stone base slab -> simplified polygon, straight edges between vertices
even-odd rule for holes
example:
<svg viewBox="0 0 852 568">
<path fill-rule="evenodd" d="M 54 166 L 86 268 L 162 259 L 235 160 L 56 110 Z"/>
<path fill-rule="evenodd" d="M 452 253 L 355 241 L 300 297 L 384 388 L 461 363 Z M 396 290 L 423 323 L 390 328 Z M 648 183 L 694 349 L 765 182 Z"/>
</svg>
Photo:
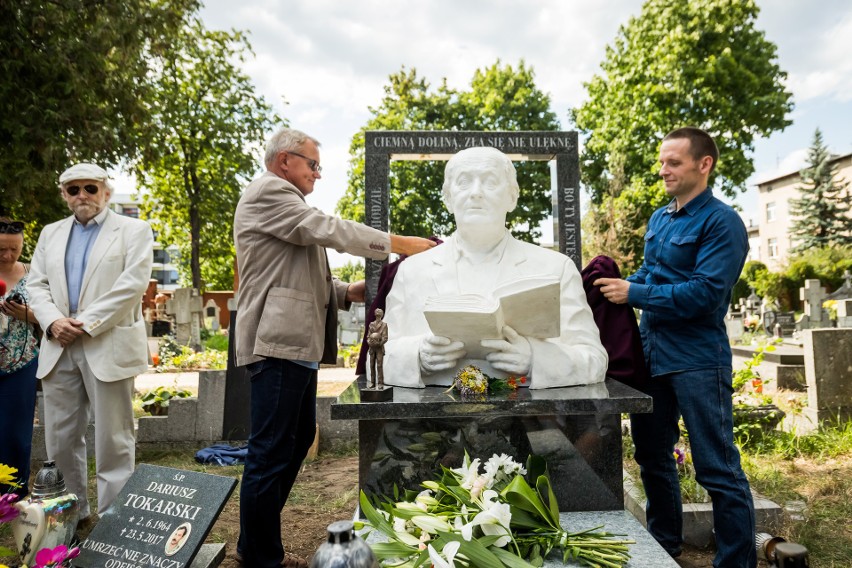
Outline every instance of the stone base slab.
<svg viewBox="0 0 852 568">
<path fill-rule="evenodd" d="M 712 503 L 688 503 L 683 505 L 683 534 L 685 543 L 701 548 L 705 548 L 714 545 Z M 754 493 L 753 495 L 757 532 L 766 532 L 772 534 L 777 534 L 781 527 L 783 521 L 782 510 L 780 506 L 770 500 Z M 643 527 L 647 526 L 645 510 L 645 499 L 637 482 L 625 470 L 624 475 L 624 486 L 625 508 L 640 522 Z"/>
</svg>

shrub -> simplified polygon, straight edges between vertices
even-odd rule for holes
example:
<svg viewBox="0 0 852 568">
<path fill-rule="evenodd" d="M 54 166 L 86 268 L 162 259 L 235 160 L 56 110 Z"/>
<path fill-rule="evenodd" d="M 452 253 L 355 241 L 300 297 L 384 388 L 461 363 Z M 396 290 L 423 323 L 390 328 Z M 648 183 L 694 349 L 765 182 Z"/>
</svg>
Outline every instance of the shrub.
<svg viewBox="0 0 852 568">
<path fill-rule="evenodd" d="M 168 414 L 169 401 L 173 398 L 185 398 L 193 396 L 191 392 L 184 389 L 179 389 L 176 385 L 171 387 L 159 386 L 146 392 L 140 397 L 142 408 L 151 414 L 156 416 Z"/>
<path fill-rule="evenodd" d="M 229 337 L 225 331 L 221 333 L 217 333 L 209 336 L 207 340 L 203 342 L 204 349 L 228 352 Z"/>
</svg>

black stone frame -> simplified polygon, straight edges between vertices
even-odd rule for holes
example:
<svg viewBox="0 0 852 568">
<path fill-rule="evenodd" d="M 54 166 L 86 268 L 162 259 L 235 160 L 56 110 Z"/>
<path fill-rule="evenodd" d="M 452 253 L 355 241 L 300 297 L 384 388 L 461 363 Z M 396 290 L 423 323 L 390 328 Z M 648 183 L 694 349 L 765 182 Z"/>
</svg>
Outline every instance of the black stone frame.
<svg viewBox="0 0 852 568">
<path fill-rule="evenodd" d="M 458 151 L 469 147 L 486 146 L 494 147 L 504 152 L 514 161 L 541 160 L 556 160 L 556 195 L 554 201 L 555 230 L 560 251 L 571 258 L 580 270 L 582 261 L 579 177 L 578 137 L 576 132 L 520 131 L 511 132 L 465 131 L 366 131 L 365 136 L 365 223 L 374 228 L 387 232 L 389 228 L 389 169 L 391 160 L 447 160 Z M 377 289 L 381 268 L 385 261 L 366 260 L 367 306 L 371 303 Z"/>
</svg>

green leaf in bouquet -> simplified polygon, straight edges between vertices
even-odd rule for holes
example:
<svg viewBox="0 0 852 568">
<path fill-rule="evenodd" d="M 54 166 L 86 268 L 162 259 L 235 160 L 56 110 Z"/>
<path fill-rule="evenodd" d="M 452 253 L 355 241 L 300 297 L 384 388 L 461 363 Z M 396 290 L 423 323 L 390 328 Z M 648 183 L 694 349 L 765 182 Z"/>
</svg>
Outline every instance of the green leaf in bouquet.
<svg viewBox="0 0 852 568">
<path fill-rule="evenodd" d="M 542 523 L 546 524 L 548 528 L 560 529 L 558 522 L 554 525 L 551 519 L 550 510 L 544 504 L 537 493 L 532 489 L 523 477 L 517 476 L 511 480 L 511 481 L 501 493 L 501 495 L 509 504 L 522 510 L 531 513 L 540 518 L 541 522 L 538 526 Z"/>
<path fill-rule="evenodd" d="M 453 533 L 438 533 L 441 538 L 447 541 L 459 541 L 460 545 L 458 553 L 466 558 L 470 561 L 470 565 L 479 568 L 503 568 L 506 566 L 494 552 L 482 543 L 487 543 L 492 544 L 497 538 L 482 537 L 469 541 L 464 540 L 463 536 Z"/>
<path fill-rule="evenodd" d="M 551 527 L 560 529 L 561 525 L 559 515 L 559 506 L 555 495 L 552 489 L 549 478 L 545 475 L 540 475 L 536 481 L 536 490 L 540 498 L 546 507 L 548 514 L 548 521 Z"/>
<path fill-rule="evenodd" d="M 529 529 L 534 530 L 542 527 L 542 523 L 539 516 L 519 508 L 510 503 L 512 516 L 511 521 L 511 527 L 514 529 Z"/>
<path fill-rule="evenodd" d="M 389 536 L 395 533 L 393 527 L 387 519 L 377 511 L 363 490 L 360 491 L 359 503 L 361 511 L 373 527 L 383 533 Z"/>
<path fill-rule="evenodd" d="M 392 540 L 391 541 L 372 544 L 370 546 L 374 554 L 379 561 L 386 559 L 404 558 L 410 556 L 415 552 L 416 548 L 415 549 L 398 541 Z"/>
<path fill-rule="evenodd" d="M 503 548 L 492 547 L 490 549 L 507 568 L 532 568 L 543 565 L 543 560 L 539 558 L 540 563 L 536 565 L 525 560 L 509 551 L 502 549 Z"/>
<path fill-rule="evenodd" d="M 527 474 L 527 478 L 531 480 L 538 479 L 540 476 L 548 474 L 546 461 L 543 457 L 534 454 L 530 454 L 527 459 L 526 466 Z"/>
</svg>

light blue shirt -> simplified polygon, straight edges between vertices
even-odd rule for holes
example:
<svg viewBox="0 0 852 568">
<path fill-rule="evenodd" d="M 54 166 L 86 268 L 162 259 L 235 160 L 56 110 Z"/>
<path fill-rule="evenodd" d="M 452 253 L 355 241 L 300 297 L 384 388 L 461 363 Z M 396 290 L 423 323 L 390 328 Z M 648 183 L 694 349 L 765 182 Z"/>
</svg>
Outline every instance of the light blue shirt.
<svg viewBox="0 0 852 568">
<path fill-rule="evenodd" d="M 67 245 L 65 257 L 65 268 L 69 299 L 69 309 L 71 313 L 77 313 L 83 279 L 87 266 L 90 253 L 99 234 L 102 225 L 108 213 L 107 207 L 85 225 L 81 224 L 75 216 Z"/>
</svg>

